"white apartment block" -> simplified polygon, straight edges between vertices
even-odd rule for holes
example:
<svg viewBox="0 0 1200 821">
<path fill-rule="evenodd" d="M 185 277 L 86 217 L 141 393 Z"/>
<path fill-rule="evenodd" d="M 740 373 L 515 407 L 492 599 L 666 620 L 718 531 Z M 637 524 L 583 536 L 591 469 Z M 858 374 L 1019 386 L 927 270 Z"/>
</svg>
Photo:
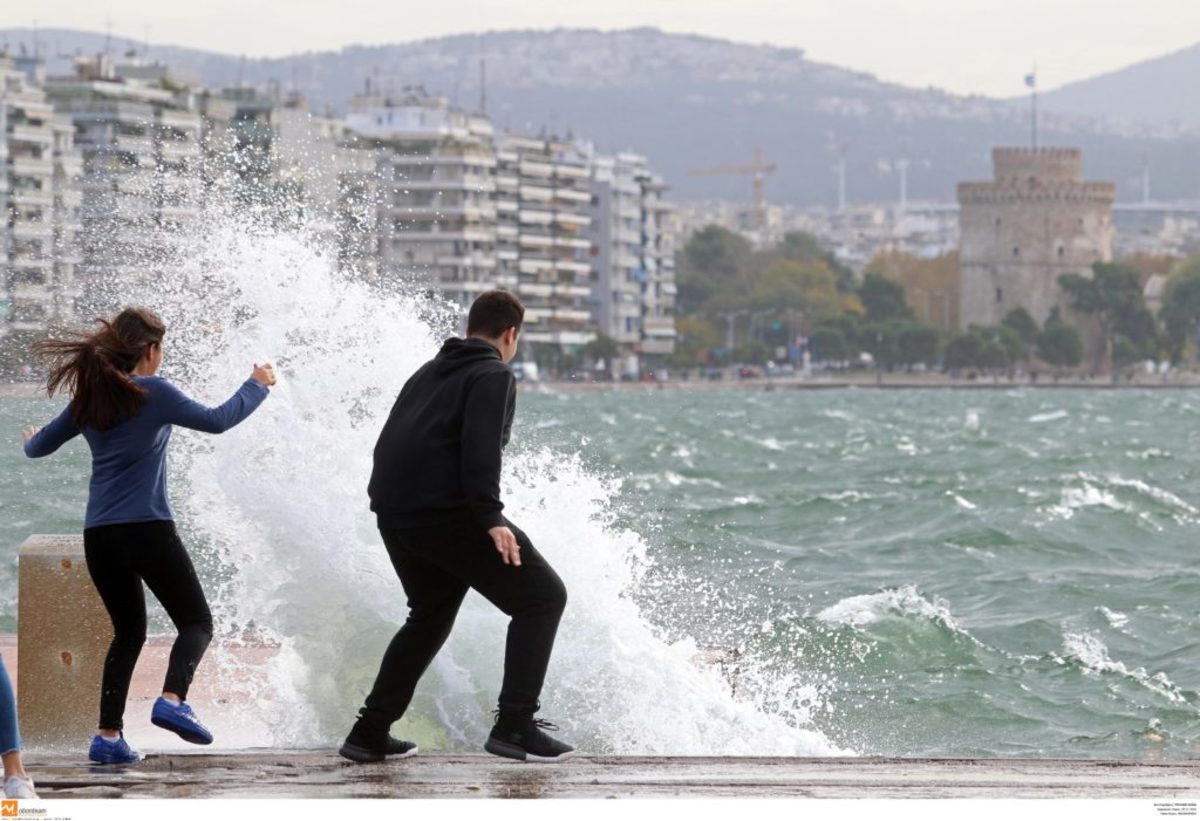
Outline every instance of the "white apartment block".
<svg viewBox="0 0 1200 821">
<path fill-rule="evenodd" d="M 576 143 L 506 134 L 499 138 L 496 205 L 503 233 L 497 252 L 503 254 L 504 287 L 512 288 L 515 275 L 515 291 L 527 308 L 522 336 L 525 341 L 568 349 L 593 341 L 596 333 L 587 301 L 591 294 L 588 228 L 591 223 L 590 169 L 587 156 Z"/>
<path fill-rule="evenodd" d="M 81 195 L 77 181 L 82 165 L 74 146 L 71 122 L 56 115 L 40 87 L 41 65 L 36 59 L 0 57 L 0 216 L 0 336 L 11 331 L 44 332 L 52 323 L 72 321 L 77 293 L 75 269 L 79 259 L 75 244 Z"/>
<path fill-rule="evenodd" d="M 674 233 L 667 220 L 671 210 L 662 197 L 665 187 L 662 179 L 648 170 L 645 157 L 623 152 L 614 156 L 594 155 L 591 160 L 592 174 L 591 187 L 593 220 L 589 234 L 592 248 L 591 305 L 599 331 L 615 339 L 625 357 L 638 356 L 649 361 L 673 353 L 675 340 L 674 313 L 676 291 Z"/>
<path fill-rule="evenodd" d="M 197 217 L 203 191 L 200 158 L 200 120 L 190 91 L 178 86 L 163 66 L 139 64 L 115 68 L 106 56 L 76 59 L 74 76 L 47 78 L 45 89 L 56 110 L 69 117 L 75 129 L 75 141 L 83 156 L 81 231 L 84 285 L 90 308 L 109 309 L 118 297 L 106 287 L 120 282 L 147 283 L 162 272 Z"/>
<path fill-rule="evenodd" d="M 497 209 L 493 200 L 497 162 L 491 122 L 451 106 L 443 99 L 429 97 L 418 91 L 409 91 L 395 100 L 365 94 L 353 100 L 346 122 L 347 131 L 356 136 L 359 149 L 374 149 L 377 216 L 375 236 L 379 281 L 409 283 L 438 293 L 465 308 L 478 294 L 496 286 Z"/>
</svg>

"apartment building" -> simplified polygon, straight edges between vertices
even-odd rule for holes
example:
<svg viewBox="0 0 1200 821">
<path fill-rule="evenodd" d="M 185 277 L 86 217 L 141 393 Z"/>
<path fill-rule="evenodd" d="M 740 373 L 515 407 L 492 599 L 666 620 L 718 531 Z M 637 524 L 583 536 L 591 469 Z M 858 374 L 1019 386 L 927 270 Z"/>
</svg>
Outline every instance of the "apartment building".
<svg viewBox="0 0 1200 821">
<path fill-rule="evenodd" d="M 587 154 L 577 143 L 505 133 L 498 139 L 498 155 L 496 210 L 502 217 L 502 241 L 497 250 L 503 254 L 503 287 L 513 288 L 527 308 L 522 336 L 528 343 L 570 350 L 595 339 L 595 330 L 587 301 L 591 294 L 590 278 L 592 267 L 589 255 L 591 243 L 586 232 L 591 224 L 590 168 Z"/>
<path fill-rule="evenodd" d="M 80 156 L 74 147 L 71 122 L 55 115 L 40 86 L 43 77 L 41 61 L 30 58 L 16 58 L 0 55 L 0 258 L 0 336 L 12 331 L 42 332 L 55 322 L 69 322 L 74 318 L 77 287 L 74 270 L 79 262 L 76 240 L 81 193 L 77 181 L 81 168 Z"/>
<path fill-rule="evenodd" d="M 589 233 L 592 260 L 590 304 L 598 330 L 615 340 L 620 347 L 625 371 L 636 372 L 642 367 L 660 367 L 662 358 L 674 352 L 675 328 L 673 319 L 675 302 L 674 233 L 667 220 L 670 210 L 663 197 L 665 186 L 661 177 L 650 172 L 645 157 L 623 152 L 614 156 L 592 155 L 591 204 L 593 218 Z"/>
<path fill-rule="evenodd" d="M 46 78 L 45 90 L 56 111 L 66 115 L 73 125 L 75 142 L 82 154 L 81 271 L 88 310 L 109 310 L 120 300 L 119 285 L 151 281 L 165 269 L 198 216 L 203 191 L 200 156 L 200 119 L 190 91 L 162 65 L 137 63 L 116 67 L 105 54 L 91 58 L 76 58 L 73 76 Z"/>
<path fill-rule="evenodd" d="M 408 89 L 396 99 L 368 94 L 355 98 L 346 119 L 347 130 L 355 136 L 358 150 L 373 150 L 376 163 L 374 175 L 377 215 L 375 240 L 379 281 L 413 284 L 437 293 L 465 308 L 479 293 L 496 286 L 497 209 L 494 198 L 497 162 L 492 124 L 487 119 L 451 106 L 445 99 L 429 96 L 419 89 Z"/>
</svg>

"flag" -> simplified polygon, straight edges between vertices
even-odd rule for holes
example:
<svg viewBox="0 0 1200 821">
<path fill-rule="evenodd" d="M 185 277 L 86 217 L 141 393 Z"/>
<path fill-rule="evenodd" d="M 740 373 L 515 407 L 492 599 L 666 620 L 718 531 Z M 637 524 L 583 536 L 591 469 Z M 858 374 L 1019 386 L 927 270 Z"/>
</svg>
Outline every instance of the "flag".
<svg viewBox="0 0 1200 821">
<path fill-rule="evenodd" d="M 1030 73 L 1025 76 L 1024 80 L 1027 87 L 1032 88 L 1036 87 L 1036 73 Z"/>
</svg>

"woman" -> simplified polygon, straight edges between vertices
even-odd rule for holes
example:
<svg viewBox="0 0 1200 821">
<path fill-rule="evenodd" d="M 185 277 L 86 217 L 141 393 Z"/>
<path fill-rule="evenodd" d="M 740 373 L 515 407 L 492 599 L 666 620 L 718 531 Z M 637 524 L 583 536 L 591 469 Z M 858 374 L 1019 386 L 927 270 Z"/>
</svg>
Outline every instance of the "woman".
<svg viewBox="0 0 1200 821">
<path fill-rule="evenodd" d="M 21 741 L 18 726 L 16 704 L 10 680 L 2 661 L 0 661 L 0 759 L 3 763 L 4 775 L 4 797 L 12 799 L 37 799 L 33 781 L 27 774 L 23 766 L 21 754 Z"/>
<path fill-rule="evenodd" d="M 98 320 L 99 330 L 69 339 L 35 343 L 35 351 L 49 361 L 48 394 L 64 389 L 72 395 L 68 407 L 43 429 L 25 429 L 25 453 L 34 458 L 47 455 L 81 432 L 93 453 L 84 536 L 85 555 L 90 575 L 113 623 L 114 635 L 103 669 L 99 731 L 90 745 L 89 760 L 107 764 L 133 763 L 141 758 L 123 738 L 123 714 L 134 667 L 146 637 L 146 615 L 143 582 L 161 602 L 178 631 L 161 696 L 154 704 L 151 721 L 192 743 L 209 744 L 213 738 L 186 702 L 188 687 L 213 634 L 211 614 L 194 567 L 175 530 L 166 490 L 166 452 L 173 424 L 214 434 L 224 432 L 249 416 L 266 397 L 275 380 L 271 364 L 255 365 L 251 376 L 224 404 L 211 409 L 194 402 L 166 380 L 155 376 L 163 360 L 164 323 L 148 309 L 127 308 L 110 321 Z"/>
</svg>

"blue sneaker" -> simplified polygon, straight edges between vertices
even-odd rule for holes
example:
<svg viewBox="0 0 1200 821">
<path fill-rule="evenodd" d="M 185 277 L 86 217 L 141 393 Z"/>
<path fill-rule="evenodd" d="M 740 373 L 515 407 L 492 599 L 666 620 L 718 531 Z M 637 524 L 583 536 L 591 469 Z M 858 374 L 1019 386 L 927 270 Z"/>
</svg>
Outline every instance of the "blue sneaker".
<svg viewBox="0 0 1200 821">
<path fill-rule="evenodd" d="M 213 735 L 196 717 L 191 707 L 186 702 L 176 705 L 159 696 L 153 707 L 151 721 L 154 725 L 176 733 L 180 738 L 191 743 L 205 745 L 213 743 Z"/>
<path fill-rule="evenodd" d="M 141 760 L 140 754 L 131 748 L 124 738 L 122 733 L 116 741 L 107 740 L 98 734 L 93 738 L 89 750 L 88 757 L 91 762 L 102 764 L 126 764 L 135 763 Z"/>
</svg>

